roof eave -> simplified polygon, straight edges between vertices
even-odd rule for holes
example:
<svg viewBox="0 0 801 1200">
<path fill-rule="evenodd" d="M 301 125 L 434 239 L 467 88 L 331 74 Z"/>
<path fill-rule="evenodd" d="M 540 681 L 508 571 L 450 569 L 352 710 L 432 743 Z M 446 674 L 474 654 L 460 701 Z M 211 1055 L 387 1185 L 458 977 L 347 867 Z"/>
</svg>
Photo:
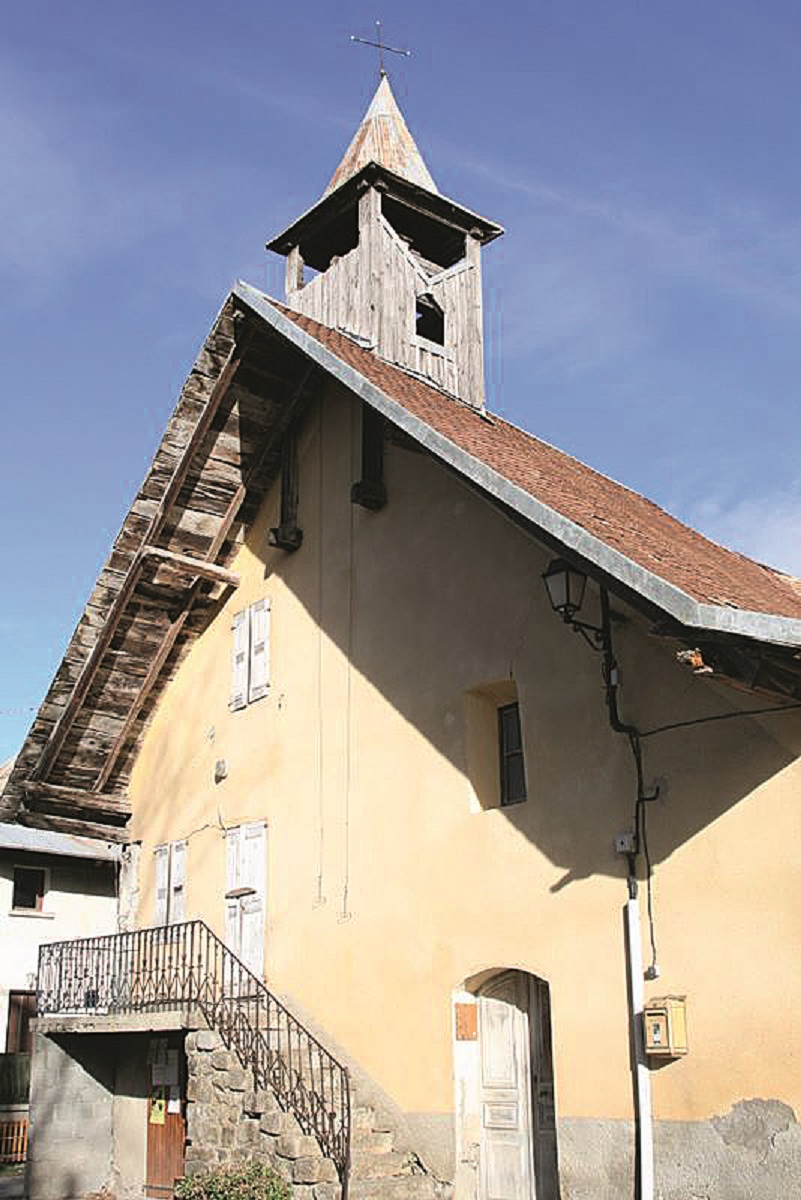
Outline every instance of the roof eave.
<svg viewBox="0 0 801 1200">
<path fill-rule="evenodd" d="M 450 219 L 464 230 L 475 230 L 482 244 L 486 244 L 503 234 L 503 227 L 438 192 L 433 193 L 376 162 L 370 162 L 358 172 L 344 181 L 336 188 L 325 195 L 284 230 L 266 243 L 266 249 L 285 255 L 302 240 L 310 225 L 325 224 L 339 214 L 346 205 L 356 197 L 361 189 L 381 179 L 388 184 L 392 194 L 415 201 L 435 215 Z"/>
<path fill-rule="evenodd" d="M 784 647 L 801 647 L 801 620 L 773 614 L 703 603 L 637 563 L 512 482 L 413 415 L 285 315 L 263 294 L 240 280 L 232 293 L 279 333 L 351 391 L 490 496 L 511 509 L 595 567 L 674 619 L 688 629 L 733 635 Z"/>
<path fill-rule="evenodd" d="M 43 854 L 59 857 L 65 857 L 96 861 L 120 862 L 122 857 L 122 845 L 53 831 L 41 830 L 13 823 L 0 822 L 0 851 Z"/>
</svg>

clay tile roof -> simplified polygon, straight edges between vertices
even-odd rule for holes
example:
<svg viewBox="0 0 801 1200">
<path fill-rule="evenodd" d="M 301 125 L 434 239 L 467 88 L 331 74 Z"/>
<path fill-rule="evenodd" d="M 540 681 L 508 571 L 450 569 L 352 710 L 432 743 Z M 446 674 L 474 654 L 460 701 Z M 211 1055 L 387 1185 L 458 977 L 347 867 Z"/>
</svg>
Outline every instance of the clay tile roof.
<svg viewBox="0 0 801 1200">
<path fill-rule="evenodd" d="M 375 162 L 428 191 L 437 193 L 437 187 L 410 133 L 389 85 L 388 79 L 384 76 L 356 133 L 326 190 L 326 196 L 370 163 Z"/>
<path fill-rule="evenodd" d="M 497 416 L 481 414 L 379 358 L 344 335 L 272 302 L 286 316 L 421 421 L 534 497 L 653 574 L 676 587 L 700 603 L 801 620 L 801 582 L 714 542 L 673 517 L 653 502 Z"/>
</svg>

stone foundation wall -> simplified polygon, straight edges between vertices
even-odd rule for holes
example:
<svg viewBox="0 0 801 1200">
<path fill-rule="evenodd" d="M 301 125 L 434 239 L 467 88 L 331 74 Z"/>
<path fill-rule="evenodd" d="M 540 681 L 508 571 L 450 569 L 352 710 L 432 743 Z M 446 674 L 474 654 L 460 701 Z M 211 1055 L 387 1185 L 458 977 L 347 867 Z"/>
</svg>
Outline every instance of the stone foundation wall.
<svg viewBox="0 0 801 1200">
<path fill-rule="evenodd" d="M 654 1128 L 655 1191 L 659 1200 L 788 1200 L 801 1194 L 801 1129 L 791 1107 L 777 1100 L 752 1099 L 739 1102 L 727 1114 L 700 1122 L 657 1121 Z M 631 1122 L 599 1119 L 564 1119 L 559 1122 L 559 1159 L 562 1200 L 617 1200 L 634 1196 L 634 1127 Z"/>
<path fill-rule="evenodd" d="M 218 1033 L 209 1029 L 188 1033 L 185 1043 L 188 1069 L 186 1174 L 191 1174 L 219 1165 L 227 1165 L 246 1159 L 257 1159 L 268 1163 L 291 1185 L 297 1200 L 331 1200 L 336 1191 L 337 1176 L 333 1164 L 322 1156 L 316 1139 L 303 1133 L 293 1116 L 284 1112 L 271 1091 L 254 1091 L 252 1075 L 242 1068 L 234 1052 L 226 1049 Z"/>
<path fill-rule="evenodd" d="M 91 1035 L 62 1035 L 58 1039 L 46 1037 L 37 1032 L 34 1037 L 31 1080 L 29 1150 L 26 1172 L 26 1195 L 32 1200 L 74 1200 L 107 1187 L 111 1181 L 113 1162 L 112 1104 L 115 1064 L 105 1038 Z"/>
</svg>

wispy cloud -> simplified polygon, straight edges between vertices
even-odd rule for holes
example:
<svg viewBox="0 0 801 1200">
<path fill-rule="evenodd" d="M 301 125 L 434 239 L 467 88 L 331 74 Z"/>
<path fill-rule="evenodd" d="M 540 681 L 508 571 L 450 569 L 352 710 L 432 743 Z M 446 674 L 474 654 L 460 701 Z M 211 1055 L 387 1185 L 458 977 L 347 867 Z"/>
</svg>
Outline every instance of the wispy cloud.
<svg viewBox="0 0 801 1200">
<path fill-rule="evenodd" d="M 801 478 L 788 488 L 762 492 L 758 495 L 730 502 L 721 497 L 706 497 L 693 505 L 689 514 L 690 521 L 710 537 L 757 560 L 801 578 Z"/>
<path fill-rule="evenodd" d="M 6 280 L 34 290 L 57 279 L 64 270 L 85 257 L 111 247 L 121 248 L 154 225 L 167 226 L 177 217 L 169 192 L 143 186 L 119 171 L 111 171 L 107 162 L 101 161 L 105 147 L 80 144 L 65 121 L 31 110 L 22 102 L 7 95 L 0 99 L 0 161 L 4 162 L 0 201 L 0 222 L 9 235 L 0 240 L 0 273 Z"/>
<path fill-rule="evenodd" d="M 175 234 L 177 242 L 198 242 L 204 235 L 209 214 L 218 215 L 230 201 L 230 181 L 213 161 L 199 161 L 190 148 L 173 153 L 167 162 L 148 158 L 144 148 L 132 162 L 119 150 L 113 126 L 94 113 L 91 120 L 79 106 L 60 108 L 45 96 L 31 94 L 30 82 L 0 71 L 0 162 L 4 163 L 0 183 L 0 224 L 7 234 L 0 241 L 0 280 L 23 296 L 37 298 L 57 287 L 72 270 L 109 255 L 122 262 L 126 253 L 165 233 Z M 270 168 L 245 164 L 238 170 L 238 185 L 244 189 L 256 181 L 263 188 Z M 199 271 L 209 255 L 198 255 Z"/>
<path fill-rule="evenodd" d="M 601 225 L 638 248 L 643 263 L 649 263 L 669 275 L 686 278 L 729 293 L 736 290 L 745 300 L 776 315 L 801 320 L 801 222 L 783 222 L 754 200 L 746 201 L 718 195 L 703 201 L 696 197 L 684 208 L 656 206 L 634 201 L 619 184 L 611 194 L 589 194 L 511 173 L 501 164 L 460 155 L 460 167 L 491 179 L 497 187 L 521 194 L 547 212 L 568 214 L 571 218 Z"/>
<path fill-rule="evenodd" d="M 503 279 L 505 303 L 504 348 L 509 355 L 551 354 L 561 369 L 585 371 L 632 354 L 659 333 L 655 309 L 665 303 L 671 283 L 690 285 L 703 305 L 704 293 L 714 293 L 712 304 L 734 303 L 771 321 L 801 323 L 801 222 L 789 221 L 769 211 L 768 202 L 710 193 L 699 180 L 673 192 L 673 201 L 643 195 L 643 181 L 599 182 L 594 190 L 560 185 L 485 157 L 476 158 L 449 144 L 438 152 L 460 170 L 492 181 L 493 188 L 508 192 L 517 223 L 526 220 L 526 238 L 517 237 Z"/>
</svg>

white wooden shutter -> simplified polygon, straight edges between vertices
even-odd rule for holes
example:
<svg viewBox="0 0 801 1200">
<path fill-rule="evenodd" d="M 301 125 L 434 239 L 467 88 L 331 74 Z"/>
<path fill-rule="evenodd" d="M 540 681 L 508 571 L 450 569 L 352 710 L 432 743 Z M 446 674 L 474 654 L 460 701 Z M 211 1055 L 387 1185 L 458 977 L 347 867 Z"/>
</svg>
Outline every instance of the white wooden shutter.
<svg viewBox="0 0 801 1200">
<path fill-rule="evenodd" d="M 240 919 L 239 921 L 240 908 L 238 900 L 226 900 L 226 927 L 225 940 L 228 947 L 239 957 L 241 948 L 240 943 Z"/>
<path fill-rule="evenodd" d="M 250 609 L 246 609 L 234 615 L 232 622 L 233 638 L 232 650 L 231 683 L 229 702 L 229 709 L 234 711 L 245 707 L 248 701 L 248 686 L 250 631 Z"/>
<path fill-rule="evenodd" d="M 180 923 L 186 919 L 186 907 L 185 894 L 187 845 L 186 841 L 178 841 L 171 844 L 170 890 L 169 917 L 170 923 Z"/>
<path fill-rule="evenodd" d="M 226 892 L 230 892 L 240 886 L 240 851 L 241 827 L 227 829 L 225 836 L 226 842 Z"/>
<path fill-rule="evenodd" d="M 264 821 L 246 825 L 242 829 L 242 840 L 240 858 L 240 887 L 252 888 L 254 892 L 241 898 L 241 918 L 242 938 L 241 957 L 250 970 L 259 977 L 263 977 L 265 938 L 266 842 Z"/>
<path fill-rule="evenodd" d="M 248 701 L 252 702 L 266 695 L 269 689 L 270 629 L 270 600 L 265 598 L 252 605 L 250 611 L 250 669 Z"/>
<path fill-rule="evenodd" d="M 240 857 L 241 827 L 227 829 L 225 836 L 226 844 L 226 892 L 230 893 L 239 887 L 240 871 Z M 228 947 L 239 956 L 241 949 L 240 903 L 238 899 L 226 897 L 226 928 L 225 939 Z"/>
<path fill-rule="evenodd" d="M 163 925 L 167 924 L 169 891 L 169 848 L 166 844 L 155 848 L 155 904 L 154 925 Z"/>
<path fill-rule="evenodd" d="M 263 897 L 265 889 L 266 863 L 265 848 L 265 822 L 249 823 L 241 828 L 242 840 L 240 855 L 240 879 L 239 886 L 253 889 L 256 894 Z"/>
<path fill-rule="evenodd" d="M 261 900 L 256 894 L 242 897 L 241 902 L 241 947 L 240 956 L 245 965 L 260 979 L 264 975 L 264 914 Z"/>
</svg>

